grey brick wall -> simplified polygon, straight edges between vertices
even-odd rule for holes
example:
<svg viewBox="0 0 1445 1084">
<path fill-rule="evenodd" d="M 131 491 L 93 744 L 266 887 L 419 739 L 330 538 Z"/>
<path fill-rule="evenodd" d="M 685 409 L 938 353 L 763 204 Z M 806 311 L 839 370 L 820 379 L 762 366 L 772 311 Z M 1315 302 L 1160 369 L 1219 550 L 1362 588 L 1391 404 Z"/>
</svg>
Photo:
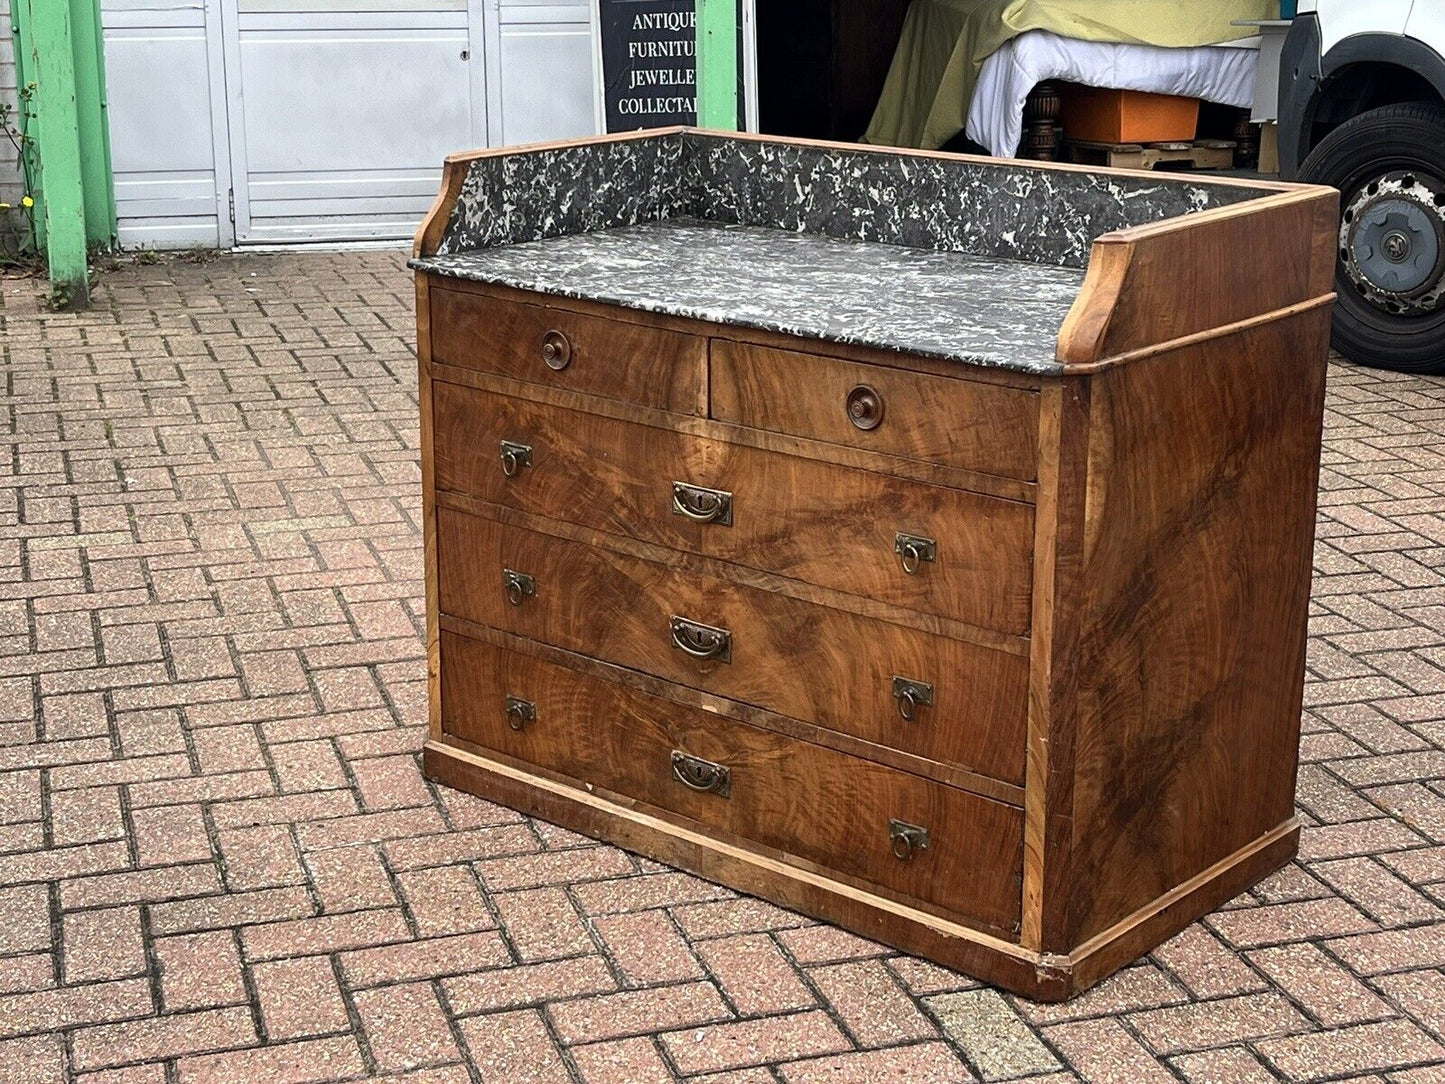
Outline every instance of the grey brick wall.
<svg viewBox="0 0 1445 1084">
<path fill-rule="evenodd" d="M 13 56 L 13 36 L 9 4 L 0 3 L 0 100 L 13 106 L 16 102 L 16 75 Z M 8 141 L 0 141 L 0 201 L 12 202 L 19 194 L 21 182 L 20 172 Z"/>
</svg>

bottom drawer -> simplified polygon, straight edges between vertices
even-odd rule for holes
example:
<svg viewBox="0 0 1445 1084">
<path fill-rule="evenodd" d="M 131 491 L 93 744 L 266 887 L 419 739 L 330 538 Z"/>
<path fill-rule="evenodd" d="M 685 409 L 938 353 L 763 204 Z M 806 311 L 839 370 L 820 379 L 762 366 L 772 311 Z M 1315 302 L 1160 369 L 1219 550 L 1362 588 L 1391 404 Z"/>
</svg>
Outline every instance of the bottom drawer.
<svg viewBox="0 0 1445 1084">
<path fill-rule="evenodd" d="M 1015 808 L 927 779 L 721 717 L 460 636 L 443 634 L 440 648 L 443 732 L 496 752 L 689 819 L 734 842 L 757 844 L 937 907 L 1010 936 L 1017 930 L 1021 908 L 1022 812 Z M 509 697 L 527 702 L 509 714 Z"/>
</svg>

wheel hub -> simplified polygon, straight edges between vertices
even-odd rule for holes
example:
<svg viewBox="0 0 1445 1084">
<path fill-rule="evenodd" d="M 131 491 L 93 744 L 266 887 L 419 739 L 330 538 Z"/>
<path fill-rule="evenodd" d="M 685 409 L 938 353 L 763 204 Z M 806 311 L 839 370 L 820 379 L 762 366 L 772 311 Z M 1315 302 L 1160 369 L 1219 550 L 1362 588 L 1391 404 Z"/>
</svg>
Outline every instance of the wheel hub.
<svg viewBox="0 0 1445 1084">
<path fill-rule="evenodd" d="M 1411 249 L 1411 241 L 1406 235 L 1398 231 L 1393 231 L 1386 235 L 1381 244 L 1381 249 L 1386 258 L 1395 263 L 1402 263 L 1409 257 Z"/>
<path fill-rule="evenodd" d="M 1367 302 L 1393 315 L 1424 315 L 1439 307 L 1445 288 L 1445 198 L 1440 185 L 1427 182 L 1414 173 L 1391 173 L 1364 185 L 1344 211 L 1340 233 L 1340 253 L 1345 272 Z"/>
</svg>

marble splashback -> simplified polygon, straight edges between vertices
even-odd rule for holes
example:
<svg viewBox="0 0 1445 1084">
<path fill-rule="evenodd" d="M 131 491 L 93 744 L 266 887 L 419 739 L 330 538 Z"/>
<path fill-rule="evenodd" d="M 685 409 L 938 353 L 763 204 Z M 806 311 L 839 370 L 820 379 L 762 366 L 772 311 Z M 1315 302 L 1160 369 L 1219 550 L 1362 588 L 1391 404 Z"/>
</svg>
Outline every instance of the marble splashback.
<svg viewBox="0 0 1445 1084">
<path fill-rule="evenodd" d="M 482 157 L 472 160 L 436 255 L 451 255 L 472 250 L 657 221 L 677 215 L 679 192 L 675 180 L 682 172 L 683 141 L 677 132 L 647 138 L 580 144 Z"/>
<path fill-rule="evenodd" d="M 1181 176 L 1123 177 L 1086 171 L 1034 168 L 1015 162 L 967 161 L 869 149 L 829 148 L 694 132 L 669 132 L 646 138 L 580 144 L 473 159 L 436 255 L 450 255 L 491 247 L 682 217 L 740 225 L 1079 268 L 1086 267 L 1094 238 L 1117 229 L 1200 211 L 1268 194 L 1266 189 L 1212 184 Z"/>
</svg>

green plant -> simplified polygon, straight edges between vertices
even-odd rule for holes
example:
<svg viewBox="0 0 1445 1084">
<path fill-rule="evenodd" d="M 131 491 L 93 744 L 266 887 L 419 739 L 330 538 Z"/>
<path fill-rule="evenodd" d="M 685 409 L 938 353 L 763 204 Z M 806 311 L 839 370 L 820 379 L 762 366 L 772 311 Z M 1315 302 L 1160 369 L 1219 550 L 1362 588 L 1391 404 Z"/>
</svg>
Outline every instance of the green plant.
<svg viewBox="0 0 1445 1084">
<path fill-rule="evenodd" d="M 55 312 L 63 312 L 72 310 L 81 298 L 81 293 L 73 284 L 51 284 L 50 288 L 41 296 L 41 302 L 48 309 Z"/>
<path fill-rule="evenodd" d="M 18 113 L 27 109 L 35 91 L 35 84 L 31 83 L 18 90 L 18 107 L 0 101 L 0 141 L 7 142 L 13 149 L 23 177 L 23 192 L 17 204 L 0 201 L 0 268 L 16 268 L 34 273 L 40 269 L 42 262 L 36 241 L 35 203 L 28 150 L 31 140 L 17 124 Z"/>
</svg>

